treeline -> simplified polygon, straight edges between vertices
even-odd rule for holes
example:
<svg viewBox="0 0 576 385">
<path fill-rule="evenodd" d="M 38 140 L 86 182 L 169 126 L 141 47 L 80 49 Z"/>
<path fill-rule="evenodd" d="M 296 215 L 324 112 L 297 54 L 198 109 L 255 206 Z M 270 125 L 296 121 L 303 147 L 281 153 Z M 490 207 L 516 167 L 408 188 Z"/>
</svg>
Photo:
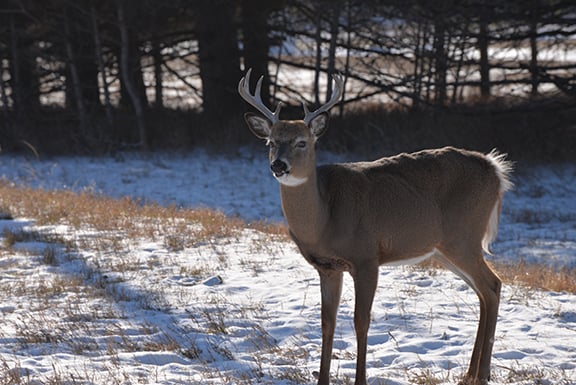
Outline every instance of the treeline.
<svg viewBox="0 0 576 385">
<path fill-rule="evenodd" d="M 326 75 L 338 72 L 346 76 L 346 106 L 392 104 L 411 111 L 444 110 L 464 105 L 493 103 L 497 101 L 537 100 L 563 94 L 569 102 L 576 96 L 576 6 L 572 0 L 370 0 L 285 0 L 279 1 L 227 0 L 5 0 L 0 3 L 0 89 L 1 127 L 0 142 L 6 149 L 22 147 L 59 149 L 63 151 L 106 151 L 122 148 L 148 149 L 166 145 L 189 145 L 202 135 L 234 140 L 241 112 L 247 110 L 235 89 L 246 67 L 264 76 L 262 97 L 274 106 L 278 101 L 292 103 L 301 99 L 317 105 L 332 91 Z"/>
</svg>

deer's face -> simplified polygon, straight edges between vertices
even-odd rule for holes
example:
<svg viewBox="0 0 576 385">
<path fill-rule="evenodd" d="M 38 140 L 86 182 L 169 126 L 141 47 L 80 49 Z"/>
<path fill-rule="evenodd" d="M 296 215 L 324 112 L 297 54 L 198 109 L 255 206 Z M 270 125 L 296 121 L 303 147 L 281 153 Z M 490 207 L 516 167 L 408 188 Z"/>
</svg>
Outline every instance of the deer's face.
<svg viewBox="0 0 576 385">
<path fill-rule="evenodd" d="M 258 137 L 266 140 L 270 150 L 269 154 L 270 168 L 275 178 L 282 184 L 286 186 L 297 186 L 305 183 L 316 168 L 315 145 L 317 140 L 324 132 L 327 125 L 328 113 L 321 114 L 308 124 L 301 120 L 291 121 L 281 120 L 273 124 L 265 118 L 248 112 L 245 117 L 248 125 L 253 133 Z"/>
<path fill-rule="evenodd" d="M 249 87 L 251 70 L 250 68 L 238 84 L 238 92 L 243 99 L 257 109 L 262 115 L 250 113 L 245 114 L 245 119 L 252 132 L 258 137 L 266 140 L 270 148 L 270 168 L 277 181 L 286 186 L 298 186 L 304 184 L 315 171 L 315 142 L 325 131 L 328 121 L 328 112 L 341 98 L 343 94 L 343 78 L 338 75 L 333 75 L 335 86 L 329 101 L 311 113 L 304 102 L 303 107 L 305 116 L 302 120 L 288 121 L 278 118 L 283 103 L 279 102 L 274 112 L 264 105 L 260 95 L 263 77 L 258 80 L 255 93 L 251 94 Z"/>
</svg>

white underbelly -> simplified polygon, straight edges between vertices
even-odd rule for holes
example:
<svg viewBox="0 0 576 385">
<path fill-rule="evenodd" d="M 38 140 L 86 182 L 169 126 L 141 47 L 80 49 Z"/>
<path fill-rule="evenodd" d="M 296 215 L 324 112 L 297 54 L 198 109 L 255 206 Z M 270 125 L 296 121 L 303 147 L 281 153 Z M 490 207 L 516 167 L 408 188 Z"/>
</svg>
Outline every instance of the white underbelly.
<svg viewBox="0 0 576 385">
<path fill-rule="evenodd" d="M 423 255 L 411 258 L 405 259 L 396 260 L 389 262 L 385 263 L 385 265 L 390 266 L 414 265 L 429 259 L 430 258 L 435 254 L 437 253 L 437 249 L 433 249 L 432 251 Z"/>
</svg>

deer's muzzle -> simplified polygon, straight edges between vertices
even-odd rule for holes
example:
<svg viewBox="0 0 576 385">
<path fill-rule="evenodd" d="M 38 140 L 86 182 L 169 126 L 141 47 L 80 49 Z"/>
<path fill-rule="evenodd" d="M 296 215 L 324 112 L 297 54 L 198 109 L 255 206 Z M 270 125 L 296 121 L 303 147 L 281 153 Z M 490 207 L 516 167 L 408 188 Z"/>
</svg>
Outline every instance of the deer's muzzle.
<svg viewBox="0 0 576 385">
<path fill-rule="evenodd" d="M 279 159 L 276 159 L 271 163 L 270 168 L 276 177 L 279 177 L 287 173 L 288 173 L 288 165 L 283 161 Z"/>
</svg>

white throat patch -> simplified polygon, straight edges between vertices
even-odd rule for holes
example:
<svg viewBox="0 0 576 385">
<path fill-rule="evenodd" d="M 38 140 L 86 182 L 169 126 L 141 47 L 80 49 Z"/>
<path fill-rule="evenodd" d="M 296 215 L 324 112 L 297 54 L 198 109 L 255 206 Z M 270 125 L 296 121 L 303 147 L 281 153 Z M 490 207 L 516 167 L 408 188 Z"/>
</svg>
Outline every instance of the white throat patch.
<svg viewBox="0 0 576 385">
<path fill-rule="evenodd" d="M 285 186 L 294 187 L 304 184 L 307 180 L 308 178 L 306 177 L 302 178 L 296 177 L 288 173 L 289 174 L 284 174 L 281 176 L 275 176 L 279 183 Z"/>
</svg>

